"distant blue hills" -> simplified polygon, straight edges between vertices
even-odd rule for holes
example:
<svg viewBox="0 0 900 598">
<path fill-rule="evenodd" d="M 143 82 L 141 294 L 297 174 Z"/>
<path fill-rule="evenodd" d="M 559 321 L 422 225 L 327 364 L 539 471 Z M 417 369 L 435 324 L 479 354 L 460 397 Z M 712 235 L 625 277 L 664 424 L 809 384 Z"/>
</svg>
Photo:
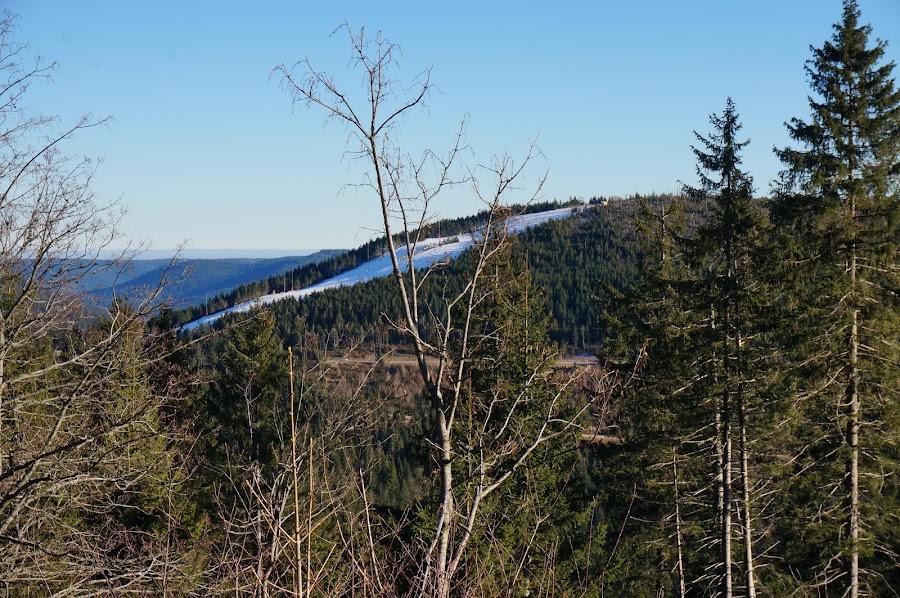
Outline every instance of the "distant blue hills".
<svg viewBox="0 0 900 598">
<path fill-rule="evenodd" d="M 133 259 L 140 261 L 170 259 L 176 255 L 183 259 L 250 259 L 306 256 L 322 251 L 318 249 L 253 249 L 211 248 L 155 248 L 144 250 Z M 115 259 L 123 250 L 109 249 L 101 251 L 99 257 L 106 259 Z"/>
<path fill-rule="evenodd" d="M 147 259 L 147 254 L 130 262 L 123 268 L 103 268 L 87 277 L 80 286 L 81 290 L 91 295 L 98 304 L 106 305 L 115 297 L 125 297 L 135 299 L 150 289 L 154 288 L 165 278 L 167 283 L 162 296 L 174 308 L 183 308 L 202 303 L 208 299 L 230 291 L 242 285 L 283 274 L 301 266 L 321 261 L 345 252 L 341 250 L 328 249 L 302 255 L 273 257 L 221 257 L 213 259 L 203 259 L 195 257 L 180 257 L 173 262 L 171 258 L 151 257 Z M 190 250 L 188 254 L 195 252 L 217 252 L 221 255 L 230 250 Z M 237 249 L 234 253 L 253 253 Z M 285 280 L 285 285 L 290 289 L 291 281 Z M 263 253 L 276 250 L 257 250 Z"/>
</svg>

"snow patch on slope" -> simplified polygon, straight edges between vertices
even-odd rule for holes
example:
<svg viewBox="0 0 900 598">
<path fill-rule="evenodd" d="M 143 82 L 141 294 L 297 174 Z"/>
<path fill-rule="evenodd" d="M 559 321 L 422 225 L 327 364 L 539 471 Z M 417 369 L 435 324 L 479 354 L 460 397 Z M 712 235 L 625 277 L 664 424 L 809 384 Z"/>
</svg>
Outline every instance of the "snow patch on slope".
<svg viewBox="0 0 900 598">
<path fill-rule="evenodd" d="M 204 325 L 208 325 L 229 314 L 247 312 L 256 307 L 288 299 L 298 300 L 308 295 L 328 289 L 348 286 L 391 275 L 392 269 L 389 255 L 385 254 L 364 263 L 341 274 L 303 289 L 265 295 L 198 319 L 183 325 L 182 330 L 193 330 Z M 421 240 L 414 248 L 413 264 L 416 269 L 424 269 L 444 261 L 454 259 L 474 244 L 473 234 L 456 235 L 454 242 L 445 242 L 441 239 L 431 238 Z M 567 207 L 553 210 L 515 216 L 508 219 L 507 226 L 510 233 L 517 233 L 546 222 L 569 217 L 579 209 Z M 398 256 L 401 260 L 401 270 L 406 271 L 408 264 L 406 257 L 407 247 L 399 247 Z"/>
</svg>

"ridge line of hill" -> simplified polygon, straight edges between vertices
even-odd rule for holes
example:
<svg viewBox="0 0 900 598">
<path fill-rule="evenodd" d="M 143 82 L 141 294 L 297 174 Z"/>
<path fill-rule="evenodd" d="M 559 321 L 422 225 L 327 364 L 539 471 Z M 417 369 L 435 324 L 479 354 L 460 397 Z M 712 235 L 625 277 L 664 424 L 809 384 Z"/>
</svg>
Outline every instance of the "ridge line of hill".
<svg viewBox="0 0 900 598">
<path fill-rule="evenodd" d="M 356 266 L 304 288 L 281 292 L 270 293 L 238 303 L 210 314 L 192 320 L 182 324 L 181 331 L 192 331 L 201 326 L 212 324 L 224 316 L 229 314 L 246 312 L 257 306 L 269 304 L 292 298 L 298 300 L 308 295 L 328 289 L 349 286 L 390 275 L 392 271 L 389 256 L 383 253 Z M 417 269 L 426 268 L 441 262 L 454 259 L 472 246 L 475 240 L 476 232 L 470 232 L 443 237 L 430 237 L 420 240 L 414 247 L 413 263 Z M 506 224 L 510 233 L 517 234 L 531 228 L 550 221 L 568 217 L 591 206 L 577 201 L 576 205 L 515 215 L 507 219 Z M 401 246 L 398 251 L 405 256 L 406 247 Z M 405 271 L 408 263 L 404 260 L 400 267 Z"/>
</svg>

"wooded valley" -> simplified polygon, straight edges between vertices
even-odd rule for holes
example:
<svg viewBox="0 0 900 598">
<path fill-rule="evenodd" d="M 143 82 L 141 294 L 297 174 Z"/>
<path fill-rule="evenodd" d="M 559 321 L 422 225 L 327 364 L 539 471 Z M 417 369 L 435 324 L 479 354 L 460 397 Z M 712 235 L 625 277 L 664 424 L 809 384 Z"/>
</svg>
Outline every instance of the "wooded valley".
<svg viewBox="0 0 900 598">
<path fill-rule="evenodd" d="M 6 596 L 676 596 L 897 596 L 900 588 L 900 311 L 900 96 L 893 68 L 854 0 L 843 0 L 843 14 L 808 59 L 809 112 L 787 121 L 792 144 L 774 149 L 784 167 L 777 181 L 757 183 L 741 163 L 746 141 L 736 103 L 729 97 L 695 133 L 696 168 L 678 194 L 543 201 L 543 175 L 532 176 L 537 146 L 478 167 L 466 165 L 462 129 L 451 147 L 409 156 L 397 140 L 433 89 L 430 73 L 402 82 L 397 45 L 344 26 L 368 102 L 355 105 L 311 59 L 275 71 L 295 104 L 323 114 L 366 168 L 365 188 L 381 211 L 380 236 L 361 247 L 245 285 L 184 310 L 165 305 L 165 284 L 111 295 L 99 318 L 86 310 L 85 279 L 115 280 L 132 256 L 103 260 L 99 252 L 119 237 L 120 208 L 92 194 L 93 164 L 64 151 L 69 138 L 104 122 L 86 116 L 68 127 L 29 109 L 27 88 L 50 74 L 49 66 L 25 63 L 13 16 L 0 25 L 0 590 Z M 187 332 L 179 327 L 208 313 L 293 285 L 305 288 L 377 256 L 391 259 L 392 276 L 274 304 Z M 478 240 L 463 256 L 416 271 L 408 247 L 426 238 L 470 233 Z M 485 209 L 472 217 L 438 221 L 433 213 L 437 196 L 463 188 L 480 199 Z M 505 226 L 511 215 L 577 205 L 573 215 L 514 234 Z M 599 365 L 560 364 L 561 356 L 596 355 Z"/>
</svg>

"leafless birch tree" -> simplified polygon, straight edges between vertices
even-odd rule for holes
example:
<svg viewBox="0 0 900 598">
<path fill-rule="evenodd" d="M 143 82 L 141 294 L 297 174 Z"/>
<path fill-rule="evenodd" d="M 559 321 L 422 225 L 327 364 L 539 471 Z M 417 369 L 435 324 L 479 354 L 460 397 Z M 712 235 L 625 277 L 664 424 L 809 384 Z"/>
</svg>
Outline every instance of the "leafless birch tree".
<svg viewBox="0 0 900 598">
<path fill-rule="evenodd" d="M 477 309 L 491 292 L 486 280 L 489 268 L 506 246 L 505 203 L 517 192 L 537 151 L 533 145 L 520 162 L 507 155 L 495 158 L 489 165 L 468 169 L 461 166 L 462 129 L 445 155 L 427 151 L 418 159 L 404 153 L 398 143 L 400 121 L 424 105 L 433 86 L 428 69 L 422 72 L 408 87 L 396 78 L 399 48 L 378 34 L 372 39 L 345 26 L 352 49 L 352 63 L 363 77 L 364 99 L 357 104 L 328 74 L 317 69 L 308 58 L 291 68 L 281 64 L 276 70 L 295 102 L 323 110 L 327 116 L 349 129 L 355 143 L 350 151 L 364 160 L 368 167 L 364 183 L 377 199 L 401 309 L 394 322 L 411 343 L 434 421 L 434 430 L 430 448 L 438 470 L 438 503 L 432 539 L 426 547 L 418 585 L 420 595 L 448 596 L 460 579 L 470 542 L 478 529 L 481 503 L 511 478 L 540 445 L 574 431 L 576 414 L 561 415 L 566 411 L 566 384 L 558 387 L 544 414 L 543 422 L 528 439 L 516 436 L 516 407 L 509 409 L 508 425 L 496 431 L 502 438 L 480 444 L 501 447 L 507 454 L 471 454 L 477 478 L 465 486 L 454 479 L 454 466 L 462 458 L 454 436 L 473 350 L 479 341 L 472 322 Z M 434 201 L 441 192 L 458 185 L 467 185 L 486 206 L 485 223 L 478 233 L 462 291 L 443 295 L 439 305 L 426 304 L 422 291 L 427 279 L 438 276 L 439 265 L 419 273 L 412 262 L 422 229 L 433 215 Z M 517 199 L 529 201 L 540 191 L 544 179 L 540 177 L 531 193 Z M 532 380 L 526 379 L 521 381 L 526 389 Z"/>
</svg>

